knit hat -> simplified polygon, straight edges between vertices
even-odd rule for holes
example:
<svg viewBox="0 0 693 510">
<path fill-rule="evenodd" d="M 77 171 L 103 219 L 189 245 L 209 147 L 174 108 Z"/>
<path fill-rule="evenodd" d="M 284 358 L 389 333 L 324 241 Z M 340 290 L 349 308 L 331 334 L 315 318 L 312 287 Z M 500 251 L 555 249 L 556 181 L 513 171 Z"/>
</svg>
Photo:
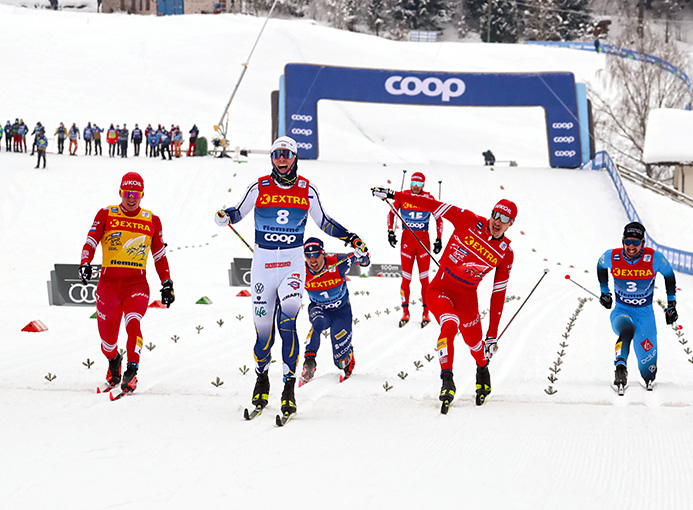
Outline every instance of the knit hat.
<svg viewBox="0 0 693 510">
<path fill-rule="evenodd" d="M 625 226 L 623 234 L 623 238 L 633 238 L 641 240 L 645 239 L 645 233 L 646 229 L 641 223 L 637 222 L 631 222 Z"/>
<path fill-rule="evenodd" d="M 287 149 L 291 151 L 296 155 L 298 150 L 296 141 L 290 137 L 286 136 L 282 136 L 277 138 L 272 145 L 270 152 L 272 152 L 277 149 Z"/>
<path fill-rule="evenodd" d="M 304 246 L 304 253 L 319 252 L 324 252 L 324 245 L 323 241 L 315 237 L 310 237 L 305 241 Z"/>
<path fill-rule="evenodd" d="M 506 199 L 502 199 L 494 206 L 493 211 L 496 212 L 496 211 L 507 216 L 510 216 L 511 220 L 515 220 L 517 215 L 517 206 L 513 202 Z"/>
<path fill-rule="evenodd" d="M 425 177 L 423 173 L 419 172 L 414 172 L 411 177 L 411 181 L 416 181 L 420 182 L 425 183 Z"/>
<path fill-rule="evenodd" d="M 139 174 L 135 172 L 129 172 L 123 176 L 120 187 L 120 189 L 132 191 L 136 191 L 143 192 L 144 188 L 143 178 Z"/>
</svg>

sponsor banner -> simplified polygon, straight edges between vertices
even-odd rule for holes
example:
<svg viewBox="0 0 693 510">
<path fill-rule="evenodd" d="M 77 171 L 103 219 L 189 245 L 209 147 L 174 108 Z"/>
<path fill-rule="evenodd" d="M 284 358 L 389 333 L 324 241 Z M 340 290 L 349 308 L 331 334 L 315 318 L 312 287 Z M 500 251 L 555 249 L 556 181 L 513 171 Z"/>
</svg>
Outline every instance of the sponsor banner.
<svg viewBox="0 0 693 510">
<path fill-rule="evenodd" d="M 566 72 L 526 73 L 453 73 L 351 68 L 303 64 L 286 64 L 285 69 L 285 130 L 281 133 L 293 137 L 297 142 L 300 159 L 318 159 L 318 129 L 317 104 L 321 99 L 380 103 L 449 106 L 541 106 L 546 112 L 547 134 L 551 167 L 577 168 L 581 163 L 580 131 L 577 120 L 577 101 L 574 74 Z"/>
<path fill-rule="evenodd" d="M 368 275 L 371 277 L 390 277 L 401 278 L 402 276 L 401 264 L 370 264 Z"/>
<path fill-rule="evenodd" d="M 251 282 L 251 276 L 252 258 L 234 258 L 229 271 L 229 286 L 250 286 Z"/>
<path fill-rule="evenodd" d="M 65 305 L 86 306 L 95 306 L 96 302 L 96 289 L 101 271 L 101 265 L 92 265 L 92 278 L 88 283 L 84 284 L 78 276 L 79 264 L 55 264 L 54 269 L 50 274 L 50 280 L 48 283 L 49 304 L 59 306 Z"/>
</svg>

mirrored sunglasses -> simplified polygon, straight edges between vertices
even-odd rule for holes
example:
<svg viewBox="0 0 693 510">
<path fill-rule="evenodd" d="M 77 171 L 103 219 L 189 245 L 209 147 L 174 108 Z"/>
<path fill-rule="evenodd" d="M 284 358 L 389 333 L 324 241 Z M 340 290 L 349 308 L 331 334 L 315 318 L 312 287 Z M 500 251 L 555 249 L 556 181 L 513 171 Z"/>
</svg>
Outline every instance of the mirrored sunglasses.
<svg viewBox="0 0 693 510">
<path fill-rule="evenodd" d="M 294 152 L 288 149 L 277 149 L 273 151 L 272 151 L 271 155 L 272 159 L 278 159 L 282 157 L 286 159 L 290 159 L 295 155 Z"/>
<path fill-rule="evenodd" d="M 638 247 L 642 244 L 642 240 L 632 239 L 625 239 L 624 238 L 623 243 L 625 246 L 633 246 Z"/>
<path fill-rule="evenodd" d="M 497 211 L 493 211 L 492 214 L 492 218 L 496 220 L 500 220 L 502 224 L 503 223 L 506 224 L 510 223 L 511 220 L 512 222 L 512 218 Z"/>
<path fill-rule="evenodd" d="M 141 198 L 143 194 L 143 192 L 139 191 L 129 190 L 125 190 L 121 189 L 120 191 L 121 191 L 123 198 L 130 199 L 130 198 L 137 199 Z"/>
<path fill-rule="evenodd" d="M 411 186 L 420 187 L 421 187 L 425 184 L 421 181 L 416 181 L 412 180 L 411 182 Z"/>
<path fill-rule="evenodd" d="M 308 259 L 317 258 L 324 253 L 320 251 L 314 251 L 312 252 L 304 252 L 305 257 Z"/>
</svg>

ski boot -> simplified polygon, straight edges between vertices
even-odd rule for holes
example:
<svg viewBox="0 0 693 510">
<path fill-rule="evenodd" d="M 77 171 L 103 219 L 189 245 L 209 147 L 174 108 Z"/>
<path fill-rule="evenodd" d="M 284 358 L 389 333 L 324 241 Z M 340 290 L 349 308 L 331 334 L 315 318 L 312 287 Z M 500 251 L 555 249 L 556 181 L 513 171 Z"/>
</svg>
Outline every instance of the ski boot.
<svg viewBox="0 0 693 510">
<path fill-rule="evenodd" d="M 409 322 L 410 318 L 409 310 L 408 305 L 402 305 L 403 313 L 403 315 L 399 322 L 399 326 L 400 328 L 407 324 Z"/>
<path fill-rule="evenodd" d="M 352 351 L 349 356 L 338 362 L 339 367 L 344 370 L 344 375 L 340 377 L 340 383 L 347 379 L 351 377 L 355 366 L 355 358 Z"/>
<path fill-rule="evenodd" d="M 477 366 L 476 379 L 476 405 L 480 406 L 485 403 L 488 396 L 491 392 L 491 385 L 490 374 L 488 364 L 482 367 Z"/>
<path fill-rule="evenodd" d="M 285 384 L 284 389 L 282 393 L 281 400 L 282 400 L 281 407 L 281 411 L 284 416 L 295 413 L 297 409 L 294 389 L 296 380 L 295 378 L 285 378 Z"/>
<path fill-rule="evenodd" d="M 431 321 L 429 315 L 428 307 L 424 305 L 424 309 L 421 323 L 421 327 L 423 328 L 427 326 Z"/>
<path fill-rule="evenodd" d="M 454 384 L 452 371 L 448 370 L 443 370 L 441 373 L 442 385 L 439 397 L 439 399 L 442 403 L 441 408 L 441 414 L 447 414 L 450 405 L 454 398 L 456 389 Z"/>
<path fill-rule="evenodd" d="M 121 371 L 122 355 L 118 352 L 112 360 L 108 360 L 109 366 L 107 373 L 106 378 L 107 383 L 112 387 L 114 387 L 120 383 L 121 379 Z"/>
<path fill-rule="evenodd" d="M 302 371 L 301 376 L 298 382 L 299 388 L 313 379 L 316 369 L 317 364 L 315 359 L 316 353 L 313 351 L 306 351 L 304 357 L 304 362 Z"/>
<path fill-rule="evenodd" d="M 270 384 L 269 381 L 268 373 L 266 372 L 259 373 L 256 371 L 257 378 L 253 392 L 252 403 L 256 408 L 262 409 L 268 404 Z"/>
<path fill-rule="evenodd" d="M 123 375 L 121 387 L 122 391 L 125 393 L 133 392 L 137 386 L 137 379 L 136 375 L 138 370 L 138 363 L 134 362 L 128 362 L 126 371 Z"/>
<path fill-rule="evenodd" d="M 627 386 L 627 378 L 628 374 L 627 370 L 626 365 L 622 364 L 618 364 L 616 367 L 615 372 L 614 386 L 618 394 L 622 397 L 625 393 L 625 390 Z"/>
</svg>

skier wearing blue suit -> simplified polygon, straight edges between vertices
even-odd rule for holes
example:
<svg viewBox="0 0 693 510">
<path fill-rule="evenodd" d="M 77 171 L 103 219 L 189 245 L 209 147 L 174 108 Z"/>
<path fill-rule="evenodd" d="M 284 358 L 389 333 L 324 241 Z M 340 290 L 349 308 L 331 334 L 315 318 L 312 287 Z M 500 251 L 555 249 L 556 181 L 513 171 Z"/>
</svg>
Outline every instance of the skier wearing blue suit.
<svg viewBox="0 0 693 510">
<path fill-rule="evenodd" d="M 325 255 L 323 242 L 319 238 L 311 237 L 304 243 L 304 253 L 308 278 L 305 287 L 310 299 L 308 310 L 309 317 L 312 327 L 307 340 L 303 370 L 301 376 L 303 383 L 313 379 L 316 367 L 316 355 L 320 345 L 320 335 L 325 330 L 330 329 L 334 364 L 344 371 L 344 378 L 351 377 L 355 364 L 352 343 L 352 313 L 346 281 L 346 274 L 353 265 L 358 264 L 365 267 L 371 263 L 367 254 L 347 254 Z"/>
<path fill-rule="evenodd" d="M 257 412 L 268 404 L 269 390 L 268 370 L 271 360 L 271 349 L 275 339 L 275 321 L 282 341 L 284 385 L 281 410 L 285 416 L 296 412 L 294 390 L 299 347 L 296 332 L 296 318 L 300 310 L 306 273 L 303 255 L 303 239 L 308 217 L 312 218 L 318 227 L 329 235 L 340 239 L 362 254 L 367 254 L 367 248 L 361 239 L 328 216 L 324 211 L 317 188 L 307 179 L 297 174 L 298 148 L 296 141 L 283 135 L 273 143 L 270 153 L 272 168 L 271 174 L 260 177 L 249 186 L 240 202 L 234 207 L 218 211 L 215 216 L 216 223 L 224 227 L 239 222 L 254 209 L 255 225 L 255 246 L 251 271 L 251 290 L 253 294 L 254 320 L 257 337 L 254 349 L 257 378 L 252 400 Z"/>
<path fill-rule="evenodd" d="M 645 228 L 641 223 L 631 222 L 624 228 L 622 248 L 607 250 L 600 258 L 597 267 L 597 273 L 601 289 L 600 303 L 609 310 L 613 304 L 613 298 L 609 288 L 608 277 L 609 269 L 614 280 L 614 292 L 616 299 L 616 304 L 610 316 L 613 331 L 619 336 L 615 348 L 615 377 L 614 384 L 621 394 L 627 383 L 627 360 L 632 342 L 637 359 L 640 373 L 648 390 L 652 389 L 657 372 L 657 333 L 652 305 L 656 274 L 660 273 L 664 276 L 668 305 L 665 311 L 666 324 L 672 325 L 678 318 L 676 307 L 676 284 L 674 272 L 667 260 L 661 252 L 645 246 Z"/>
</svg>

